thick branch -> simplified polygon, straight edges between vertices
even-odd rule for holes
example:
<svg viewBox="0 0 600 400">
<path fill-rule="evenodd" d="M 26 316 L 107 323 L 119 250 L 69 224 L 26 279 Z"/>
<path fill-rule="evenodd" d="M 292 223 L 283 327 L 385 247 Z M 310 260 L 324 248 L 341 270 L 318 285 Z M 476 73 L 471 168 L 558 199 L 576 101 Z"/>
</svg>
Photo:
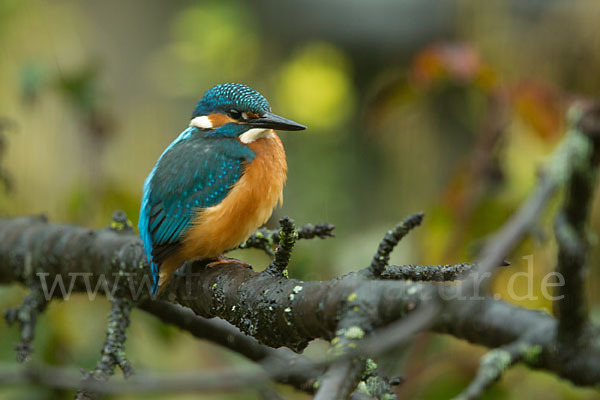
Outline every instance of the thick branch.
<svg viewBox="0 0 600 400">
<path fill-rule="evenodd" d="M 334 337 L 339 316 L 346 308 L 349 297 L 353 299 L 353 307 L 369 310 L 373 327 L 383 327 L 432 302 L 432 284 L 415 282 L 366 280 L 355 274 L 324 282 L 306 282 L 258 273 L 233 264 L 211 269 L 196 265 L 191 275 L 184 273 L 174 277 L 173 285 L 163 294 L 165 298 L 189 307 L 195 314 L 205 317 L 221 317 L 265 344 L 275 347 L 284 346 L 300 350 L 309 341 L 318 337 L 330 340 Z M 134 235 L 120 234 L 108 229 L 94 231 L 71 226 L 49 224 L 38 218 L 22 217 L 0 221 L 0 278 L 4 282 L 30 282 L 37 278 L 48 295 L 59 277 L 76 292 L 85 292 L 96 287 L 103 273 L 107 280 L 109 293 L 114 283 L 128 296 L 138 299 L 149 292 L 149 273 L 140 239 Z M 580 342 L 586 350 L 574 353 L 568 365 L 562 362 L 553 345 L 557 329 L 556 320 L 549 315 L 517 307 L 496 300 L 456 296 L 445 301 L 447 305 L 435 324 L 436 330 L 491 347 L 497 347 L 518 340 L 525 332 L 542 330 L 530 343 L 543 346 L 538 367 L 549 369 L 577 384 L 593 385 L 600 383 L 600 344 L 597 329 L 587 326 Z M 62 297 L 61 291 L 57 284 L 53 296 Z M 91 273 L 83 276 L 82 271 Z"/>
</svg>

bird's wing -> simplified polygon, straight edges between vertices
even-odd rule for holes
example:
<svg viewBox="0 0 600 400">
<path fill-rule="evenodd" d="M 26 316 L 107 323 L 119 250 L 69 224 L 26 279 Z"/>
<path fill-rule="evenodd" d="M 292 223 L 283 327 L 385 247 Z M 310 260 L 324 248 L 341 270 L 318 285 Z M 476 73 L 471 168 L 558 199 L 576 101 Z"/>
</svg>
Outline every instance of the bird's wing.
<svg viewBox="0 0 600 400">
<path fill-rule="evenodd" d="M 198 210 L 216 205 L 226 197 L 233 184 L 239 180 L 243 172 L 244 161 L 250 161 L 254 156 L 252 151 L 235 139 L 210 139 L 199 137 L 175 141 L 163 154 L 144 185 L 144 194 L 140 219 L 140 231 L 147 252 L 151 257 L 154 270 L 181 246 L 182 235 L 190 225 Z"/>
</svg>

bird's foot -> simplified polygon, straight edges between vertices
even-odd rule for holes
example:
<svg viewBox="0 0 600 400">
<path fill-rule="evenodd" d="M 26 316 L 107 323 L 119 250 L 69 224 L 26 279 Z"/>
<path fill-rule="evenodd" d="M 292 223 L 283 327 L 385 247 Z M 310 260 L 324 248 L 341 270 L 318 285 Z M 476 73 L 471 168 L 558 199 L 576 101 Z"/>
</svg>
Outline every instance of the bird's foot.
<svg viewBox="0 0 600 400">
<path fill-rule="evenodd" d="M 252 269 L 251 265 L 239 260 L 231 258 L 228 258 L 221 256 L 216 260 L 205 265 L 209 268 L 212 268 L 219 265 L 226 264 L 236 264 L 241 266 L 245 268 Z"/>
</svg>

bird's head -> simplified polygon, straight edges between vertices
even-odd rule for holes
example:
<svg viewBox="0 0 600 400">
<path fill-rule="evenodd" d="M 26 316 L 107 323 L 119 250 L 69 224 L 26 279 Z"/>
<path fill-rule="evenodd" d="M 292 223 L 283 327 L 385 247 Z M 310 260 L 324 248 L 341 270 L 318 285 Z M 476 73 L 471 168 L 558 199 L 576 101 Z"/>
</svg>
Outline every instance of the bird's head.
<svg viewBox="0 0 600 400">
<path fill-rule="evenodd" d="M 191 119 L 190 126 L 203 130 L 208 130 L 211 137 L 239 137 L 243 143 L 248 143 L 268 135 L 272 129 L 294 131 L 306 129 L 303 125 L 271 113 L 270 103 L 257 91 L 245 85 L 236 83 L 226 83 L 217 85 L 207 91 L 202 99 L 197 103 Z"/>
</svg>

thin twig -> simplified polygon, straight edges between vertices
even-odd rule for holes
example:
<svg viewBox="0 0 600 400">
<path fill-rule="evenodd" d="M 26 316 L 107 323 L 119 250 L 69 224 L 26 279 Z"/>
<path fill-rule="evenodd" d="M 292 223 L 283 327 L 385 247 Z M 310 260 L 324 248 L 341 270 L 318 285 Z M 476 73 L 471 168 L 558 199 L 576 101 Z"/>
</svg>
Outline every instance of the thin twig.
<svg viewBox="0 0 600 400">
<path fill-rule="evenodd" d="M 274 250 L 279 241 L 281 229 L 275 229 L 271 230 L 262 228 L 258 230 L 254 233 L 243 243 L 237 248 L 242 249 L 246 249 L 253 248 L 262 250 L 272 257 L 274 254 Z M 333 231 L 335 227 L 334 225 L 326 223 L 318 223 L 316 224 L 306 224 L 297 229 L 298 231 L 298 239 L 302 239 L 304 240 L 316 238 L 324 239 L 328 237 L 335 237 Z"/>
<path fill-rule="evenodd" d="M 381 279 L 394 280 L 430 281 L 445 282 L 460 280 L 465 278 L 466 274 L 475 268 L 477 268 L 477 264 L 467 263 L 462 263 L 453 265 L 448 264 L 444 265 L 416 265 L 412 264 L 400 266 L 388 266 L 384 271 L 380 277 Z M 510 264 L 506 261 L 504 261 L 502 267 Z"/>
<path fill-rule="evenodd" d="M 476 375 L 467 388 L 453 400 L 472 400 L 477 399 L 482 396 L 484 392 L 496 382 L 506 370 L 521 360 L 525 354 L 529 351 L 535 352 L 536 347 L 520 342 L 515 342 L 490 351 L 481 358 L 480 365 Z"/>
<path fill-rule="evenodd" d="M 329 354 L 332 359 L 327 369 L 322 377 L 319 381 L 319 387 L 315 396 L 315 400 L 329 400 L 346 399 L 355 389 L 362 377 L 365 367 L 366 358 L 359 356 L 349 356 L 349 353 L 357 347 L 365 336 L 365 327 L 370 323 L 363 313 L 353 313 L 347 311 L 346 316 L 339 322 L 335 337 L 331 341 L 331 345 Z"/>
<path fill-rule="evenodd" d="M 334 225 L 327 223 L 318 223 L 314 225 L 312 224 L 306 224 L 298 228 L 298 239 L 310 239 L 317 238 L 324 239 L 328 237 L 335 237 L 333 231 L 336 227 Z"/>
<path fill-rule="evenodd" d="M 287 269 L 293 248 L 298 237 L 298 233 L 295 228 L 294 221 L 288 217 L 284 217 L 280 219 L 281 229 L 279 235 L 279 242 L 273 262 L 266 268 L 265 272 L 273 276 L 287 276 Z"/>
<path fill-rule="evenodd" d="M 141 309 L 154 315 L 163 321 L 174 325 L 189 332 L 197 338 L 209 340 L 246 357 L 251 360 L 259 363 L 278 383 L 290 384 L 300 390 L 310 393 L 314 392 L 313 384 L 322 373 L 324 369 L 304 356 L 297 354 L 286 348 L 275 349 L 261 344 L 255 339 L 240 332 L 237 328 L 223 320 L 217 318 L 207 319 L 196 315 L 190 310 L 183 307 L 165 302 L 155 301 L 148 301 L 140 305 Z"/>
<path fill-rule="evenodd" d="M 93 371 L 85 374 L 84 379 L 86 381 L 94 380 L 100 382 L 106 382 L 114 373 L 115 367 L 118 366 L 122 371 L 125 378 L 132 377 L 134 370 L 125 355 L 124 348 L 124 344 L 126 340 L 126 330 L 130 322 L 130 313 L 134 303 L 128 299 L 116 298 L 112 303 L 112 308 L 108 318 L 107 336 L 101 353 L 101 357 Z M 91 391 L 83 390 L 77 393 L 76 400 L 85 400 L 97 398 L 97 393 Z M 83 386 L 88 387 L 87 383 Z"/>
<path fill-rule="evenodd" d="M 453 281 L 464 278 L 464 274 L 477 266 L 475 264 L 461 263 L 462 264 L 450 265 L 416 265 L 412 264 L 400 266 L 390 266 L 385 269 L 380 277 L 381 279 L 394 280 L 430 281 Z"/>
<path fill-rule="evenodd" d="M 42 290 L 37 286 L 32 286 L 30 292 L 28 293 L 20 306 L 16 308 L 7 310 L 4 315 L 6 322 L 10 325 L 17 322 L 21 333 L 20 342 L 15 345 L 17 361 L 22 362 L 28 361 L 33 350 L 31 343 L 33 341 L 37 317 L 46 307 L 48 302 L 44 296 Z"/>
<path fill-rule="evenodd" d="M 262 371 L 234 371 L 228 370 L 216 372 L 196 371 L 187 371 L 175 373 L 148 374 L 142 373 L 138 374 L 126 381 L 112 380 L 110 384 L 96 380 L 81 380 L 77 372 L 64 368 L 29 364 L 25 367 L 14 366 L 0 363 L 0 384 L 25 384 L 64 389 L 80 389 L 80 393 L 108 394 L 149 393 L 220 392 L 230 390 L 243 390 L 263 385 L 268 382 L 270 378 L 268 374 Z"/>
<path fill-rule="evenodd" d="M 316 394 L 313 400 L 331 400 L 346 399 L 354 390 L 364 369 L 364 360 L 357 359 L 355 360 L 347 360 L 338 362 L 331 365 L 326 372 L 323 377 Z"/>
<path fill-rule="evenodd" d="M 581 156 L 573 159 L 563 208 L 555 220 L 555 234 L 558 246 L 558 259 L 557 270 L 565 284 L 558 287 L 558 299 L 554 304 L 559 316 L 558 339 L 559 343 L 568 347 L 576 343 L 588 319 L 588 312 L 586 291 L 588 242 L 587 227 L 592 200 L 596 188 L 598 164 L 600 157 L 598 138 L 600 137 L 600 104 L 596 103 L 588 106 L 585 112 L 585 119 L 581 121 L 581 115 L 572 116 L 580 120 L 575 129 L 581 130 L 580 136 L 588 141 L 589 151 Z"/>
<path fill-rule="evenodd" d="M 389 262 L 390 254 L 402 238 L 408 234 L 411 230 L 420 225 L 425 214 L 421 212 L 409 216 L 391 230 L 387 232 L 378 247 L 378 249 L 368 269 L 361 271 L 367 276 L 374 277 L 378 277 L 383 273 Z"/>
<path fill-rule="evenodd" d="M 365 341 L 377 339 L 377 332 L 372 330 L 372 318 L 363 293 L 359 291 L 353 293 L 347 298 L 346 309 L 340 321 L 337 325 L 337 329 L 331 343 L 327 370 L 320 380 L 315 400 L 329 400 L 346 399 L 354 390 L 357 396 L 366 395 L 379 399 L 379 398 L 396 399 L 388 380 L 377 374 L 377 366 L 369 356 L 359 350 L 363 350 Z"/>
</svg>

